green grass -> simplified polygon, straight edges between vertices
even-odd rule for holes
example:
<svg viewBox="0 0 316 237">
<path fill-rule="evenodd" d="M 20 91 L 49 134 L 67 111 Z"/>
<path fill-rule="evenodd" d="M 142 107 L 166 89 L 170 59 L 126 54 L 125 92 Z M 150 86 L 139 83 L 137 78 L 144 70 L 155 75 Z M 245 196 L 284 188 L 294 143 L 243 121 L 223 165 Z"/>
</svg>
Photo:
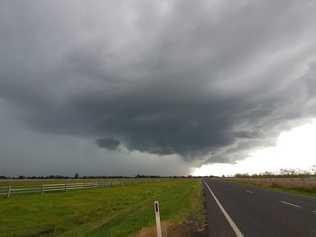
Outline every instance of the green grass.
<svg viewBox="0 0 316 237">
<path fill-rule="evenodd" d="M 125 237 L 137 232 L 144 227 L 154 225 L 153 206 L 153 200 L 160 200 L 161 216 L 162 220 L 178 223 L 182 222 L 191 215 L 197 216 L 203 222 L 202 203 L 202 191 L 201 182 L 197 180 L 171 180 L 169 181 L 135 184 L 125 186 L 102 189 L 95 189 L 72 191 L 65 193 L 49 193 L 42 196 L 38 194 L 14 196 L 8 199 L 4 198 L 0 198 L 0 236 L 98 236 Z"/>
</svg>

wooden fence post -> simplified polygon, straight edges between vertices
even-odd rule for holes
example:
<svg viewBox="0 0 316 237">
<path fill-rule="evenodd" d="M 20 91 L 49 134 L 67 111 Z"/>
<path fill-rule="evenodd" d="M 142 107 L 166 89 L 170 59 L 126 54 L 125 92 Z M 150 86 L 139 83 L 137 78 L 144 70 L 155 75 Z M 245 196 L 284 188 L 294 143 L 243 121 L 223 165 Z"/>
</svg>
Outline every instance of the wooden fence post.
<svg viewBox="0 0 316 237">
<path fill-rule="evenodd" d="M 67 184 L 65 183 L 64 191 L 67 192 Z"/>
<path fill-rule="evenodd" d="M 45 194 L 44 193 L 44 184 L 42 184 L 41 187 L 41 195 Z"/>
</svg>

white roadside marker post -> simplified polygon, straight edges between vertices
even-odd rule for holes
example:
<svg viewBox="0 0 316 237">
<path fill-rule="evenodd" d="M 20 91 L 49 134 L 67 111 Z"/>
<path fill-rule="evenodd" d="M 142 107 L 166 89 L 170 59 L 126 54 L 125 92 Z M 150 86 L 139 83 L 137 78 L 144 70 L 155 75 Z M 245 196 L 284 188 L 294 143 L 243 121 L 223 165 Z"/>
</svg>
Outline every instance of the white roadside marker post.
<svg viewBox="0 0 316 237">
<path fill-rule="evenodd" d="M 161 228 L 160 215 L 159 202 L 157 201 L 154 202 L 154 207 L 156 222 L 157 237 L 162 237 L 162 232 Z"/>
</svg>

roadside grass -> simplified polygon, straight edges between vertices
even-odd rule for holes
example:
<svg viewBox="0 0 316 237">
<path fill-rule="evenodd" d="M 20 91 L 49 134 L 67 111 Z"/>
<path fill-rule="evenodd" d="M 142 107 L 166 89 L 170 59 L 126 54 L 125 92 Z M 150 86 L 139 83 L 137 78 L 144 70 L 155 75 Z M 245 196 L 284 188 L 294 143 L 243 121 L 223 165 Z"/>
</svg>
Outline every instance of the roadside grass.
<svg viewBox="0 0 316 237">
<path fill-rule="evenodd" d="M 0 230 L 1 236 L 98 236 L 121 237 L 131 236 L 145 227 L 154 225 L 153 200 L 159 200 L 162 220 L 176 223 L 180 223 L 186 220 L 189 216 L 195 216 L 201 223 L 204 221 L 202 197 L 202 186 L 200 180 L 172 180 L 157 182 L 133 184 L 111 188 L 99 189 L 80 190 L 63 193 L 49 193 L 42 195 L 37 194 L 23 195 L 18 195 L 8 199 L 4 198 L 0 198 Z"/>
<path fill-rule="evenodd" d="M 316 197 L 316 179 L 312 179 L 310 178 L 306 179 L 302 178 L 234 178 L 230 179 L 226 179 L 229 181 L 234 182 L 245 185 L 251 185 L 259 187 L 277 191 L 289 192 L 292 193 L 305 196 L 309 196 Z"/>
</svg>

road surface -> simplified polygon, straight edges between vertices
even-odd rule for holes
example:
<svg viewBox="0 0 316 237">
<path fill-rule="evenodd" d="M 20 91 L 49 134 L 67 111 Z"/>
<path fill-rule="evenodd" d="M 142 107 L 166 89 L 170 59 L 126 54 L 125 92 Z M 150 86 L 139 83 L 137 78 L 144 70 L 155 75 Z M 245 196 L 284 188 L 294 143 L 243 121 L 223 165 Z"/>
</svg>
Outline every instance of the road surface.
<svg viewBox="0 0 316 237">
<path fill-rule="evenodd" d="M 209 234 L 210 237 L 230 237 L 236 236 L 241 237 L 243 236 L 256 237 L 316 237 L 316 198 L 309 198 L 281 192 L 276 192 L 259 188 L 229 183 L 218 179 L 209 179 L 203 181 L 206 195 L 207 205 L 207 214 Z"/>
</svg>

